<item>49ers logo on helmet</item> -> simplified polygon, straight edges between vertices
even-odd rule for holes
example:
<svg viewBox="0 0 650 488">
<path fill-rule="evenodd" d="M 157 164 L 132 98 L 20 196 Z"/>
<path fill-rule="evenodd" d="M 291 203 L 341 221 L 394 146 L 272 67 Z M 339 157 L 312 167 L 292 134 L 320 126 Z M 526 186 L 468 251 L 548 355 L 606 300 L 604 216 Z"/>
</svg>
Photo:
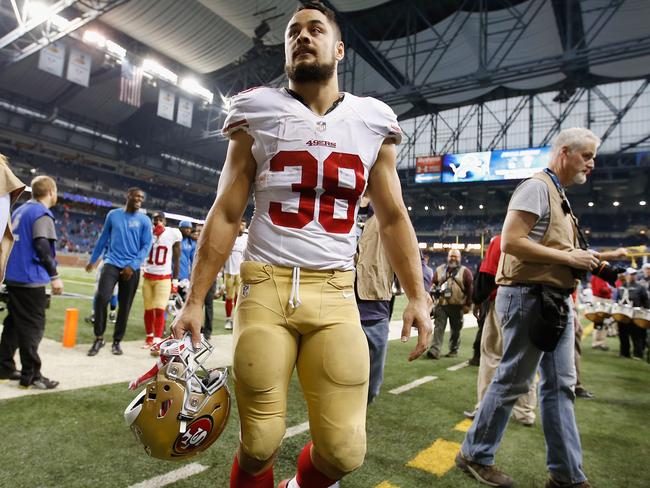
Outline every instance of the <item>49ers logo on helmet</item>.
<svg viewBox="0 0 650 488">
<path fill-rule="evenodd" d="M 198 419 L 191 423 L 183 434 L 179 435 L 174 445 L 174 451 L 179 454 L 185 454 L 201 446 L 206 439 L 208 439 L 213 428 L 213 422 L 211 418 L 206 416 Z"/>
</svg>

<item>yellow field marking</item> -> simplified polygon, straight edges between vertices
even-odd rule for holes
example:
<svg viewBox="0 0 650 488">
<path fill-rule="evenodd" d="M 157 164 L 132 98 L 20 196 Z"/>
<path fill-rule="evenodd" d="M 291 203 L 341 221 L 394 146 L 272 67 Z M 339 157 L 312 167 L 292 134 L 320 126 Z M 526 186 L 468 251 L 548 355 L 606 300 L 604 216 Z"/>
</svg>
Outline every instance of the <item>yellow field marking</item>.
<svg viewBox="0 0 650 488">
<path fill-rule="evenodd" d="M 454 429 L 455 430 L 466 433 L 469 429 L 472 424 L 472 420 L 470 419 L 464 419 L 455 426 Z"/>
<path fill-rule="evenodd" d="M 400 488 L 392 484 L 388 481 L 387 480 L 375 486 L 375 488 Z"/>
<path fill-rule="evenodd" d="M 582 339 L 583 339 L 590 335 L 593 331 L 594 327 L 593 323 L 588 324 L 590 325 L 585 326 L 583 330 Z"/>
<path fill-rule="evenodd" d="M 454 460 L 456 455 L 460 449 L 460 444 L 455 442 L 447 441 L 443 439 L 437 439 L 430 447 L 422 451 L 413 459 L 407 463 L 407 466 L 423 470 L 441 477 L 451 469 L 454 465 Z"/>
</svg>

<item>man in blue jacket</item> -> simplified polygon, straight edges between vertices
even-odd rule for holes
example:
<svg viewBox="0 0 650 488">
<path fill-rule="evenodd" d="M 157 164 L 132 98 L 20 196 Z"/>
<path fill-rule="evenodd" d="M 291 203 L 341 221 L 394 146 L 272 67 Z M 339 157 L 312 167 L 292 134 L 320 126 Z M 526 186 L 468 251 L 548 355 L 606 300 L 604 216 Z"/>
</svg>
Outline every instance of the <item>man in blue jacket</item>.
<svg viewBox="0 0 650 488">
<path fill-rule="evenodd" d="M 15 243 L 7 264 L 6 281 L 9 296 L 8 311 L 0 341 L 0 378 L 5 379 L 19 380 L 21 388 L 54 389 L 59 383 L 41 375 L 41 362 L 38 352 L 38 347 L 43 337 L 45 326 L 45 310 L 47 306 L 46 284 L 51 283 L 52 294 L 58 295 L 63 292 L 63 284 L 58 275 L 55 254 L 56 233 L 53 214 L 49 209 L 57 203 L 57 187 L 53 179 L 47 176 L 38 176 L 31 181 L 33 199 L 19 207 L 12 215 L 12 224 Z M 17 348 L 20 352 L 22 368 L 18 373 L 13 358 Z"/>
<path fill-rule="evenodd" d="M 103 336 L 106 328 L 107 308 L 114 286 L 118 283 L 118 314 L 113 337 L 112 354 L 122 355 L 120 343 L 124 335 L 131 306 L 138 286 L 140 275 L 140 268 L 150 249 L 153 239 L 151 219 L 139 211 L 145 199 L 144 191 L 136 187 L 128 189 L 125 208 L 111 210 L 107 215 L 102 232 L 86 267 L 86 271 L 90 272 L 96 267 L 96 263 L 103 254 L 104 265 L 101 271 L 94 304 L 94 331 L 96 338 L 88 353 L 89 357 L 96 355 L 105 344 Z"/>
</svg>

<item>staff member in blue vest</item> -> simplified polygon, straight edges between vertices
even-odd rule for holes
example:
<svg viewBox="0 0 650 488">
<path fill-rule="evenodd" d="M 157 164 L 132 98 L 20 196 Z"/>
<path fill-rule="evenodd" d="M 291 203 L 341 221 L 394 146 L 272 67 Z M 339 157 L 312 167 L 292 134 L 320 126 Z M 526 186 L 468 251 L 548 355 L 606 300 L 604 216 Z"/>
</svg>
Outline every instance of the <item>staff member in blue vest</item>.
<svg viewBox="0 0 650 488">
<path fill-rule="evenodd" d="M 181 244 L 181 253 L 179 267 L 179 294 L 185 299 L 188 289 L 190 276 L 196 248 L 196 240 L 192 238 L 192 234 L 193 230 L 191 222 L 183 220 L 179 224 L 179 229 L 183 237 Z"/>
<path fill-rule="evenodd" d="M 12 216 L 12 224 L 15 243 L 8 262 L 5 277 L 9 296 L 8 305 L 8 314 L 4 321 L 4 327 L 0 341 L 0 369 L 5 373 L 10 373 L 10 379 L 19 379 L 21 388 L 54 389 L 59 383 L 42 376 L 38 347 L 43 337 L 45 326 L 45 311 L 47 304 L 45 285 L 51 284 L 52 294 L 59 295 L 63 292 L 63 283 L 58 275 L 55 257 L 56 234 L 53 214 L 49 209 L 57 203 L 57 189 L 55 181 L 47 176 L 38 176 L 31 181 L 33 199 L 16 209 Z M 17 348 L 19 350 L 22 367 L 21 372 L 17 372 L 13 358 Z"/>
<path fill-rule="evenodd" d="M 116 283 L 118 284 L 118 313 L 113 338 L 112 353 L 119 356 L 123 353 L 120 344 L 125 332 L 132 302 L 138 287 L 140 275 L 140 268 L 150 249 L 153 239 L 151 219 L 139 211 L 145 199 L 144 192 L 139 188 L 133 187 L 128 190 L 125 208 L 111 210 L 106 217 L 103 229 L 89 262 L 86 267 L 86 272 L 92 272 L 103 253 L 104 265 L 101 272 L 94 303 L 94 331 L 96 338 L 87 355 L 95 356 L 105 344 L 103 336 L 106 328 L 107 306 Z"/>
</svg>

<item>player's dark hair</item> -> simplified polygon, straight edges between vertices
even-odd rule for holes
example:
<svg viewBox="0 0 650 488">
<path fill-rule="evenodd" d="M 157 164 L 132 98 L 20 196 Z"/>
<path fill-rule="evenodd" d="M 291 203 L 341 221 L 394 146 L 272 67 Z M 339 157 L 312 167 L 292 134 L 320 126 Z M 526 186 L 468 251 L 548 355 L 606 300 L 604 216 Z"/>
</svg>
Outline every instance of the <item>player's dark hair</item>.
<svg viewBox="0 0 650 488">
<path fill-rule="evenodd" d="M 135 192 L 140 192 L 145 193 L 143 192 L 145 191 L 138 187 L 130 187 L 129 189 L 128 187 L 127 194 L 129 194 L 129 195 Z"/>
<path fill-rule="evenodd" d="M 294 13 L 294 14 L 304 10 L 310 9 L 319 11 L 327 18 L 330 23 L 334 28 L 337 35 L 337 39 L 340 40 L 342 39 L 341 30 L 336 18 L 335 12 L 323 4 L 319 1 L 307 1 L 299 5 Z"/>
</svg>

